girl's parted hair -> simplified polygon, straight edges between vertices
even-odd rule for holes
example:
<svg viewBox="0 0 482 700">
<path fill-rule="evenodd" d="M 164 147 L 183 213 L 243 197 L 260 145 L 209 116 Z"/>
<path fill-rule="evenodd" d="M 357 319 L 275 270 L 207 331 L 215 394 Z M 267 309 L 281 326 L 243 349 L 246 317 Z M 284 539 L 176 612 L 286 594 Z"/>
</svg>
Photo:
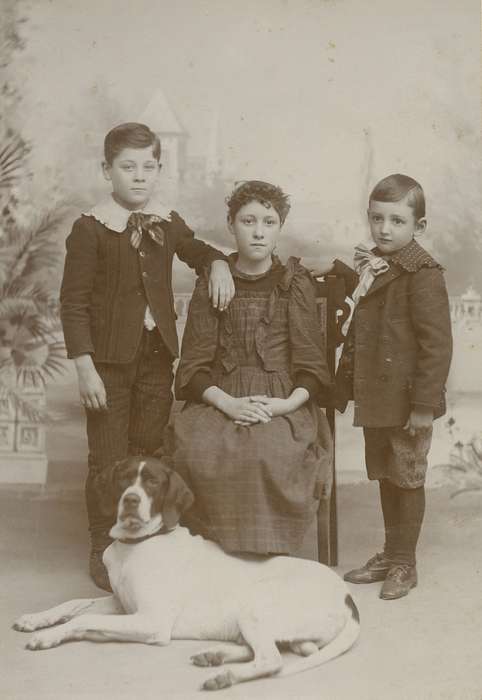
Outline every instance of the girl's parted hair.
<svg viewBox="0 0 482 700">
<path fill-rule="evenodd" d="M 414 211 L 414 216 L 417 221 L 425 216 L 426 209 L 424 192 L 420 184 L 415 180 L 407 175 L 399 174 L 393 174 L 383 179 L 376 184 L 369 197 L 369 202 L 373 201 L 388 202 L 398 202 L 407 197 L 408 204 Z"/>
<path fill-rule="evenodd" d="M 226 202 L 228 209 L 228 220 L 233 222 L 238 211 L 245 205 L 252 201 L 257 201 L 268 208 L 272 206 L 279 215 L 281 224 L 283 224 L 287 216 L 290 209 L 289 198 L 279 187 L 263 181 L 254 180 L 245 181 L 235 187 L 230 196 L 226 198 Z"/>
<path fill-rule="evenodd" d="M 161 153 L 161 146 L 159 138 L 149 127 L 143 124 L 142 123 L 124 123 L 117 126 L 110 130 L 106 136 L 104 142 L 104 156 L 107 163 L 111 166 L 115 157 L 125 148 L 146 148 L 152 145 L 153 155 L 159 162 Z"/>
</svg>

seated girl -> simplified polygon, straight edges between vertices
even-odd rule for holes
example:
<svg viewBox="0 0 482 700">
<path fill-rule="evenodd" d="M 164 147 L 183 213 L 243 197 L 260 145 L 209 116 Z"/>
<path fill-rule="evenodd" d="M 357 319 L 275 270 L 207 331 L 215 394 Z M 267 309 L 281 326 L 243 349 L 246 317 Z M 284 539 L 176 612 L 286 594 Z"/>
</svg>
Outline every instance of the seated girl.
<svg viewBox="0 0 482 700">
<path fill-rule="evenodd" d="M 238 250 L 229 257 L 236 291 L 229 308 L 223 313 L 215 311 L 209 301 L 208 278 L 199 278 L 190 305 L 176 380 L 176 398 L 187 402 L 172 425 L 173 466 L 194 492 L 195 503 L 185 523 L 194 531 L 216 541 L 228 552 L 267 554 L 296 554 L 315 515 L 323 488 L 329 480 L 332 450 L 330 433 L 325 417 L 317 407 L 330 392 L 332 380 L 326 364 L 312 280 L 308 272 L 292 257 L 285 266 L 274 254 L 277 240 L 290 207 L 287 196 L 277 187 L 261 181 L 249 181 L 236 188 L 228 200 L 228 226 Z"/>
</svg>

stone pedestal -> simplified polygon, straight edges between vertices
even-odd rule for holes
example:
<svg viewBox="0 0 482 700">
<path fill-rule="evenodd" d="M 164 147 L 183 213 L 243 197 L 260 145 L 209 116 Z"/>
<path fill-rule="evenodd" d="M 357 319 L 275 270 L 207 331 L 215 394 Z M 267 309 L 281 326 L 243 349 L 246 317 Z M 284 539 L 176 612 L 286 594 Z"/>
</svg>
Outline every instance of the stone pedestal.
<svg viewBox="0 0 482 700">
<path fill-rule="evenodd" d="M 45 455 L 33 455 L 22 456 L 17 453 L 11 452 L 4 453 L 0 451 L 0 484 L 4 485 L 9 484 L 25 484 L 42 486 L 46 484 L 48 468 L 48 461 Z"/>
<path fill-rule="evenodd" d="M 45 424 L 38 422 L 33 422 L 22 411 L 16 410 L 10 399 L 3 396 L 0 400 L 0 484 L 33 484 L 42 485 L 46 484 L 48 462 L 45 450 Z M 21 389 L 21 394 L 25 401 L 34 406 L 42 409 L 45 405 L 45 391 L 40 387 L 24 385 Z"/>
</svg>

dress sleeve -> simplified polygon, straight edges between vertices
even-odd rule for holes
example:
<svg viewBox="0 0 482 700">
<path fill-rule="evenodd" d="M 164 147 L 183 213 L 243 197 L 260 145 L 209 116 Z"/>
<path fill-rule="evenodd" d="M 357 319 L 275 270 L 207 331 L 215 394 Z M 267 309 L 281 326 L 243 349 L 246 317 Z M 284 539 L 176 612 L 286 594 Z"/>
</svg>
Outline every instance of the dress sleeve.
<svg viewBox="0 0 482 700">
<path fill-rule="evenodd" d="M 410 298 L 410 308 L 411 318 L 417 340 L 417 357 L 415 374 L 411 391 L 411 404 L 436 408 L 439 404 L 449 370 L 452 352 L 452 337 L 449 305 L 447 292 L 442 271 L 435 267 L 423 267 L 412 275 Z"/>
<path fill-rule="evenodd" d="M 295 387 L 303 388 L 307 390 L 311 399 L 316 399 L 319 397 L 321 386 L 318 380 L 311 374 L 302 370 L 297 372 L 295 377 L 294 382 Z"/>
<path fill-rule="evenodd" d="M 314 285 L 308 272 L 301 268 L 295 274 L 291 283 L 288 309 L 291 355 L 291 369 L 294 380 L 299 381 L 298 385 L 302 387 L 301 378 L 310 378 L 310 386 L 313 380 L 317 381 L 318 389 L 317 395 L 312 398 L 324 405 L 330 396 L 333 388 L 333 379 L 327 365 L 325 353 L 318 315 Z M 306 386 L 308 390 L 311 396 L 310 388 Z"/>
<path fill-rule="evenodd" d="M 91 335 L 90 324 L 90 312 L 91 298 L 98 261 L 98 244 L 95 230 L 88 224 L 88 218 L 80 217 L 74 224 L 71 232 L 66 241 L 66 256 L 60 294 L 60 312 L 68 358 L 72 359 L 83 354 L 94 353 L 94 347 Z"/>
<path fill-rule="evenodd" d="M 216 352 L 218 341 L 218 329 L 219 325 L 217 313 L 212 307 L 209 298 L 207 280 L 203 277 L 198 279 L 191 300 L 182 343 L 181 354 L 175 381 L 175 393 L 177 400 L 184 400 L 195 399 L 197 395 L 213 383 L 209 381 L 211 375 L 212 367 Z"/>
<path fill-rule="evenodd" d="M 196 240 L 193 232 L 177 212 L 171 211 L 171 217 L 170 232 L 174 234 L 175 240 L 175 252 L 181 261 L 185 262 L 188 266 L 194 269 L 198 275 L 202 274 L 203 269 L 209 267 L 214 260 L 222 260 L 227 261 L 226 256 L 220 251 L 200 240 Z"/>
</svg>

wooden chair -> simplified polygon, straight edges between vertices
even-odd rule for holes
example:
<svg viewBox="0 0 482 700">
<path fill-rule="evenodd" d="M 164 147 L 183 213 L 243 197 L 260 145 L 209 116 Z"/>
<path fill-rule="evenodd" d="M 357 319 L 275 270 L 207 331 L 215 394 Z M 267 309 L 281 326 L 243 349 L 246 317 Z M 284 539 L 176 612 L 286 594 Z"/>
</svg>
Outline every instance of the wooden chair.
<svg viewBox="0 0 482 700">
<path fill-rule="evenodd" d="M 345 283 L 343 279 L 332 275 L 327 275 L 323 280 L 316 282 L 317 296 L 320 324 L 325 343 L 327 360 L 330 371 L 334 374 L 336 359 L 336 349 L 345 340 L 341 329 L 349 315 L 350 308 L 346 301 Z M 332 406 L 325 409 L 327 419 L 333 436 L 333 452 L 331 493 L 321 498 L 317 516 L 318 561 L 331 566 L 336 566 L 338 562 L 337 500 L 336 495 L 335 446 L 336 441 L 335 426 L 335 411 Z"/>
</svg>

